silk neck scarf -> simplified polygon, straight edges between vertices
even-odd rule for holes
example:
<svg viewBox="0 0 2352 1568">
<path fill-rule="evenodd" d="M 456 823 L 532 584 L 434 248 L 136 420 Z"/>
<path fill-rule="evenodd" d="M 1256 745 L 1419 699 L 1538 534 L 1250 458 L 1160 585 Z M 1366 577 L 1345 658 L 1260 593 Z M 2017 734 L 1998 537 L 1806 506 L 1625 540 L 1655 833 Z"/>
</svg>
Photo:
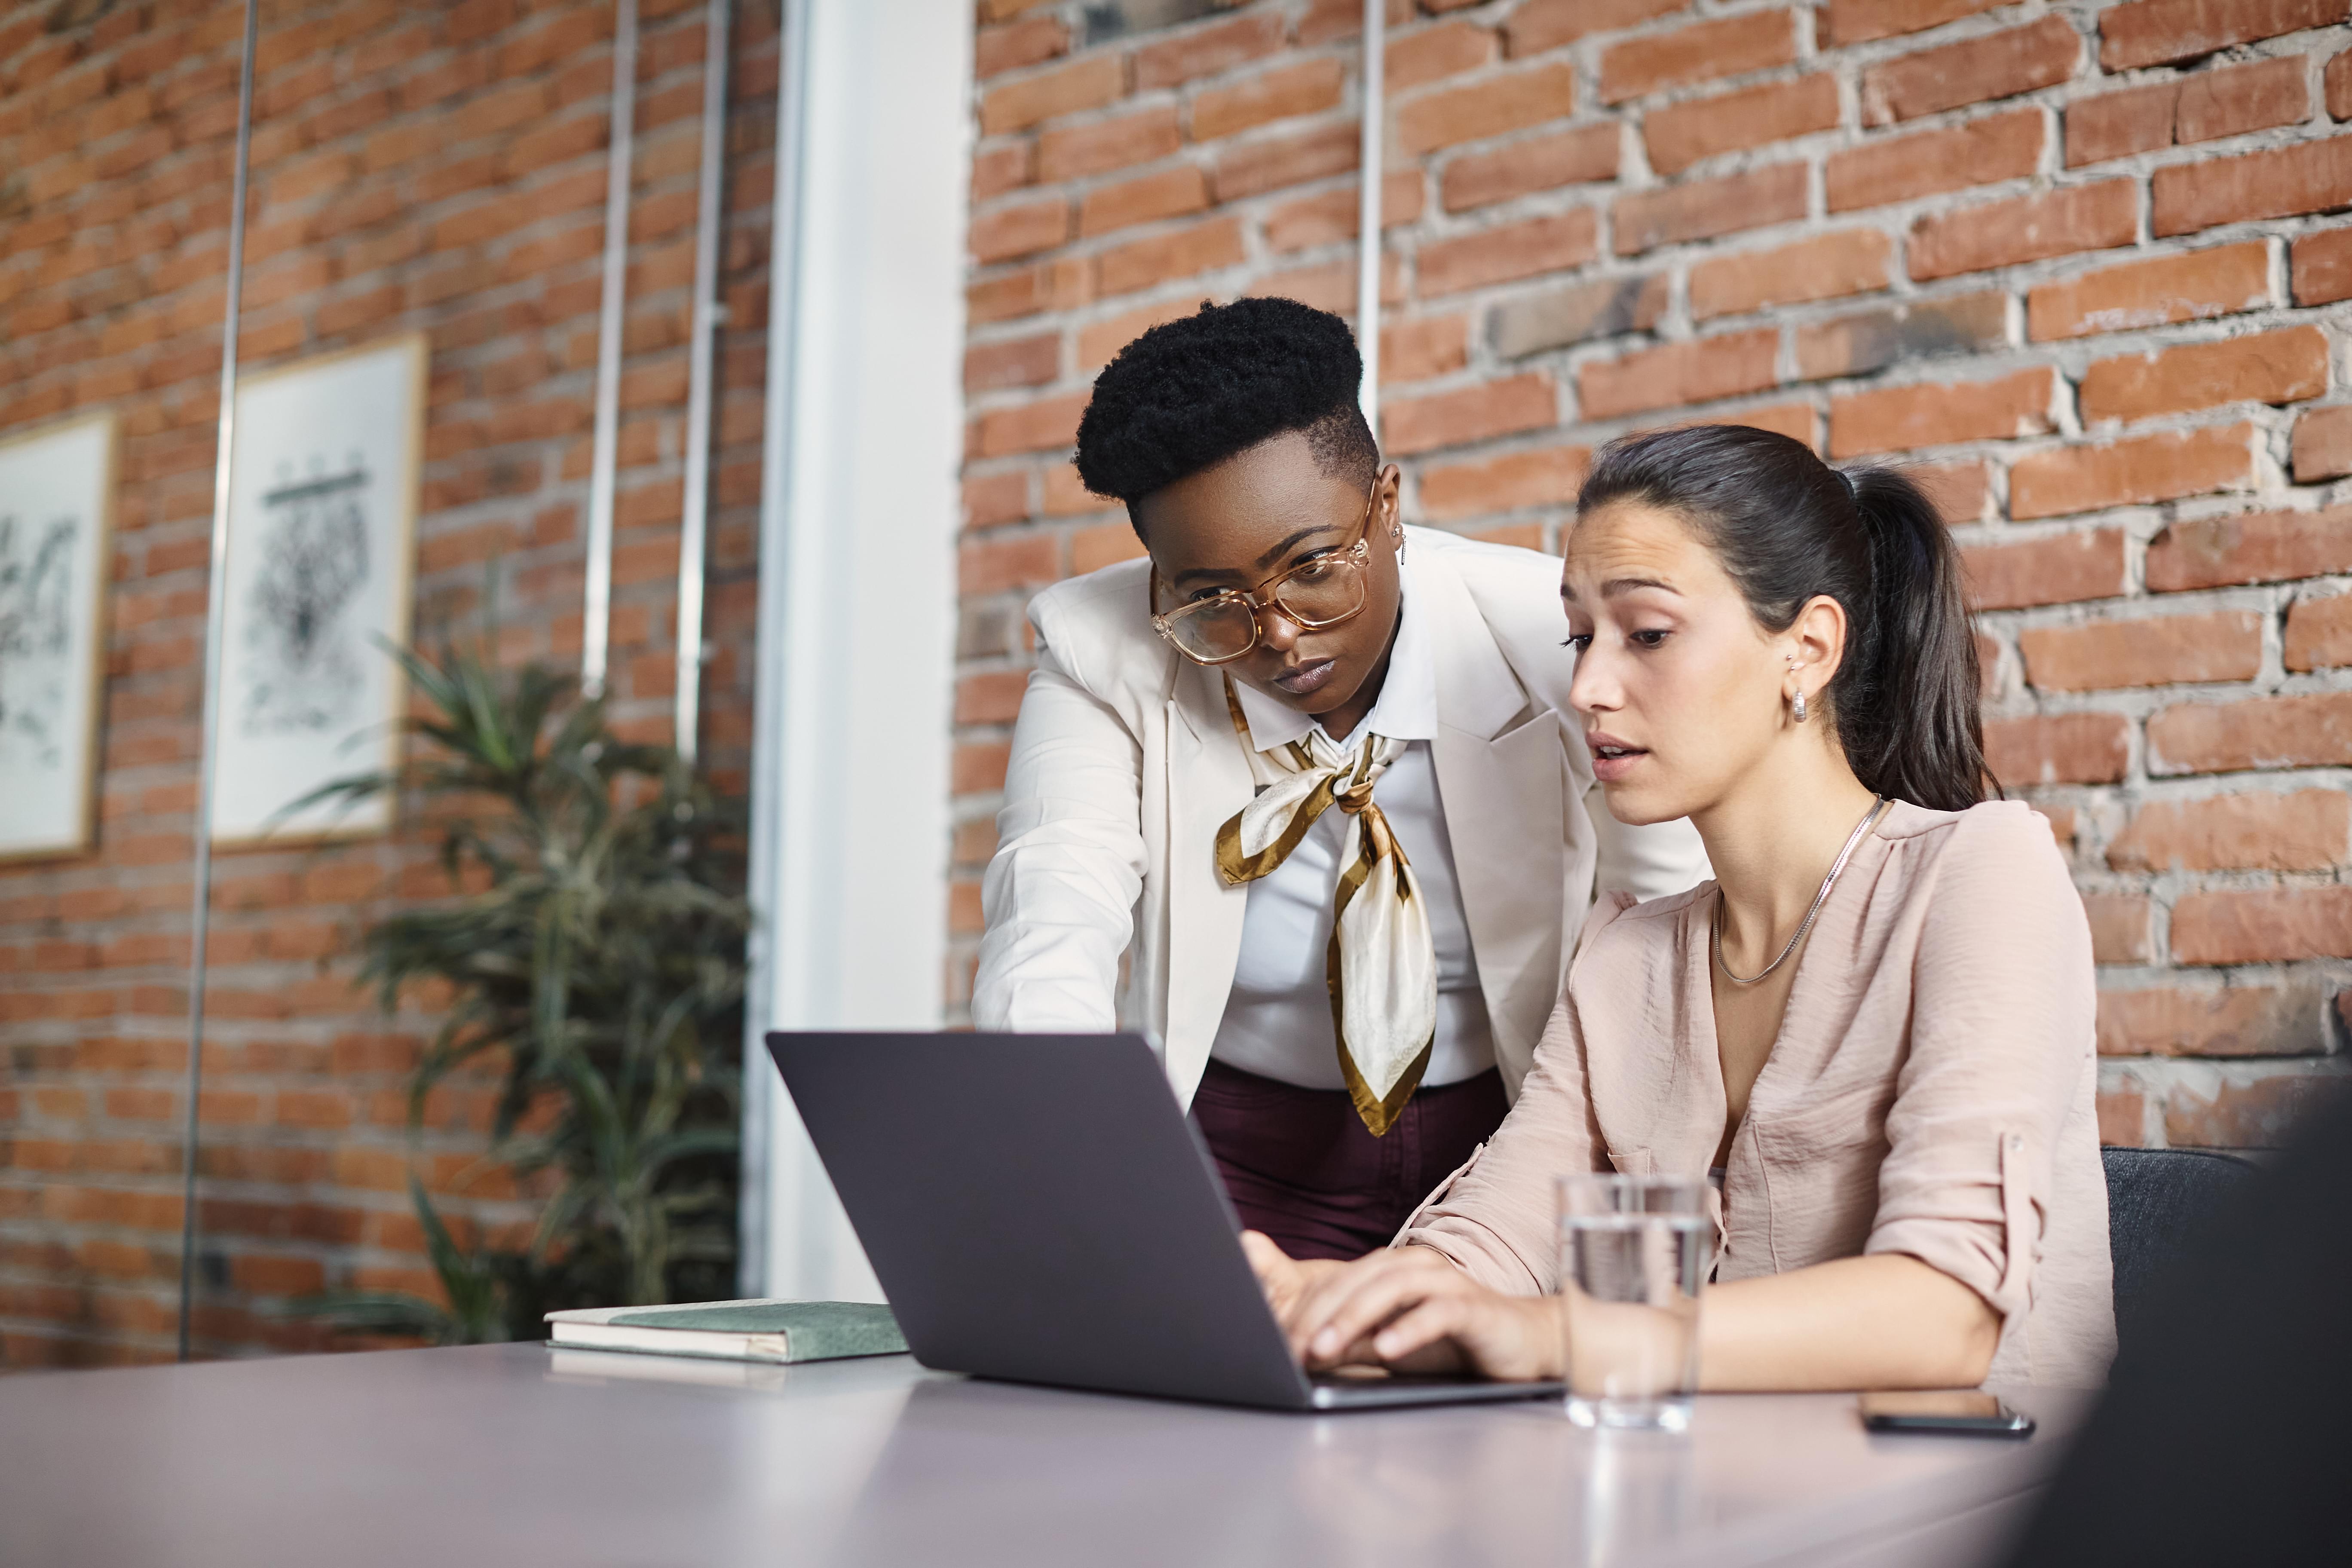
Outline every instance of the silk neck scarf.
<svg viewBox="0 0 2352 1568">
<path fill-rule="evenodd" d="M 1341 1072 L 1359 1116 L 1376 1138 L 1387 1132 L 1417 1087 L 1431 1058 L 1438 1007 L 1434 934 L 1419 882 L 1372 795 L 1377 779 L 1406 749 L 1406 743 L 1367 732 L 1354 747 L 1342 748 L 1316 727 L 1302 740 L 1258 752 L 1229 679 L 1224 690 L 1235 731 L 1268 778 L 1251 804 L 1219 830 L 1215 845 L 1218 871 L 1227 887 L 1256 880 L 1281 866 L 1325 811 L 1336 805 L 1347 816 L 1326 970 Z"/>
</svg>

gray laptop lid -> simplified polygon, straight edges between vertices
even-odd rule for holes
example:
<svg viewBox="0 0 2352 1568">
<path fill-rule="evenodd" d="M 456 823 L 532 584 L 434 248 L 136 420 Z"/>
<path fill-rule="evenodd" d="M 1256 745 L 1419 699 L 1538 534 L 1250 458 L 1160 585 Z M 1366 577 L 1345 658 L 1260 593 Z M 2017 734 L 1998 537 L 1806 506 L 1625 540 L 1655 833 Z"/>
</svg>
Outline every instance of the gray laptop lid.
<svg viewBox="0 0 2352 1568">
<path fill-rule="evenodd" d="M 1205 1152 L 1178 1108 L 1156 1057 L 1138 1036 L 772 1033 L 766 1041 L 916 1357 L 928 1366 L 1014 1380 L 1294 1409 L 1314 1403 L 1309 1384 L 1292 1360 L 1237 1241 L 1237 1224 Z"/>
</svg>

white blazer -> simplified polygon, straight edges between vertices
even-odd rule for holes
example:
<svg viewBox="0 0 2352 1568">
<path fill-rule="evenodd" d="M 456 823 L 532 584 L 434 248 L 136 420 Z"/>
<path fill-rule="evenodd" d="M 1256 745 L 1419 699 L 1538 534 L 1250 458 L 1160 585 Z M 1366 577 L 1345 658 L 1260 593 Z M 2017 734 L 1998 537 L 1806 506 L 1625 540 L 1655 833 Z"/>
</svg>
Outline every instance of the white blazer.
<svg viewBox="0 0 2352 1568">
<path fill-rule="evenodd" d="M 1248 889 L 1224 886 L 1214 868 L 1214 834 L 1254 798 L 1252 776 L 1223 695 L 1221 672 L 1181 658 L 1150 627 L 1146 560 L 1132 560 L 1053 586 L 1030 604 L 1038 652 L 1015 728 L 996 850 L 982 881 L 985 925 L 971 1006 L 977 1026 L 991 1031 L 1100 1033 L 1132 1026 L 1156 1040 L 1179 1103 L 1188 1104 L 1210 1055 L 1236 967 Z M 1554 557 L 1410 527 L 1402 565 L 1418 616 L 1426 614 L 1436 668 L 1439 725 L 1431 752 L 1505 1090 L 1515 1099 L 1564 979 L 1568 948 L 1598 889 L 1651 899 L 1690 889 L 1711 875 L 1696 832 L 1687 821 L 1629 829 L 1594 798 L 1590 758 L 1566 696 L 1573 669 Z"/>
</svg>

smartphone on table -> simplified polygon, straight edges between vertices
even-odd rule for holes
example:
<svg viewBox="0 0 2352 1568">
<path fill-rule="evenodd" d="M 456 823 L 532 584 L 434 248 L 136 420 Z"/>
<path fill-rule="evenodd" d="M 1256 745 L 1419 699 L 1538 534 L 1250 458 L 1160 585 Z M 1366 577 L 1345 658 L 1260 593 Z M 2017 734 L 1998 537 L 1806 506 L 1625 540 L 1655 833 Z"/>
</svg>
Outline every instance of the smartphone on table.
<svg viewBox="0 0 2352 1568">
<path fill-rule="evenodd" d="M 1863 1425 L 1872 1432 L 1963 1435 L 2023 1438 L 2035 1430 L 2034 1419 L 2012 1409 L 1996 1395 L 1979 1390 L 1868 1392 L 1858 1396 Z"/>
</svg>

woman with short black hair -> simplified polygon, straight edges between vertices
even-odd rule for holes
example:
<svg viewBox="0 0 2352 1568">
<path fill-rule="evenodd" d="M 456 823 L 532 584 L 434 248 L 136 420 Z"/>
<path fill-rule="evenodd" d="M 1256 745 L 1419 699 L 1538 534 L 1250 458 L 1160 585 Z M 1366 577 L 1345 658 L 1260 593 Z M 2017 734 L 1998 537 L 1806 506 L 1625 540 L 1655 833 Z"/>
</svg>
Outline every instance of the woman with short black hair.
<svg viewBox="0 0 2352 1568">
<path fill-rule="evenodd" d="M 1076 468 L 1090 490 L 1122 501 L 1148 555 L 1051 587 L 1030 605 L 1037 655 L 1013 741 L 971 1010 L 982 1029 L 1084 1033 L 1139 1026 L 1159 1042 L 1173 1091 L 1192 1111 L 1242 1218 L 1304 1258 L 1351 1258 L 1388 1241 L 1422 1195 L 1494 1131 L 1517 1090 L 1560 983 L 1566 942 L 1599 888 L 1649 896 L 1691 887 L 1706 870 L 1687 824 L 1626 828 L 1588 805 L 1591 762 L 1565 716 L 1573 658 L 1559 647 L 1554 559 L 1402 524 L 1398 469 L 1385 465 L 1358 404 L 1360 359 L 1345 321 L 1295 301 L 1265 298 L 1211 307 L 1141 334 L 1102 372 L 1077 433 Z"/>
<path fill-rule="evenodd" d="M 1800 442 L 1752 428 L 1701 426 L 1604 447 L 1581 490 L 1561 582 L 1570 643 L 1581 651 L 1570 694 L 1612 813 L 1631 825 L 1688 817 L 1699 828 L 1717 879 L 1676 898 L 1603 900 L 1587 921 L 1560 1000 L 1513 1112 L 1483 1153 L 1433 1193 L 1392 1247 L 1352 1264 L 1300 1265 L 1256 1237 L 1251 1254 L 1300 1352 L 1314 1365 L 1369 1358 L 1410 1367 L 1475 1365 L 1498 1377 L 1556 1375 L 1566 1352 L 1558 1297 L 1553 1178 L 1578 1171 L 1712 1176 L 1719 1193 L 1720 1249 L 1699 1330 L 1701 1386 L 1725 1390 L 1959 1386 L 1993 1379 L 2080 1384 L 2099 1382 L 2114 1343 L 2105 1190 L 2095 1131 L 2095 982 L 2086 918 L 2046 824 L 2022 805 L 1989 798 L 1978 715 L 1979 669 L 1954 548 L 1927 498 L 1896 470 L 1829 468 Z"/>
</svg>

